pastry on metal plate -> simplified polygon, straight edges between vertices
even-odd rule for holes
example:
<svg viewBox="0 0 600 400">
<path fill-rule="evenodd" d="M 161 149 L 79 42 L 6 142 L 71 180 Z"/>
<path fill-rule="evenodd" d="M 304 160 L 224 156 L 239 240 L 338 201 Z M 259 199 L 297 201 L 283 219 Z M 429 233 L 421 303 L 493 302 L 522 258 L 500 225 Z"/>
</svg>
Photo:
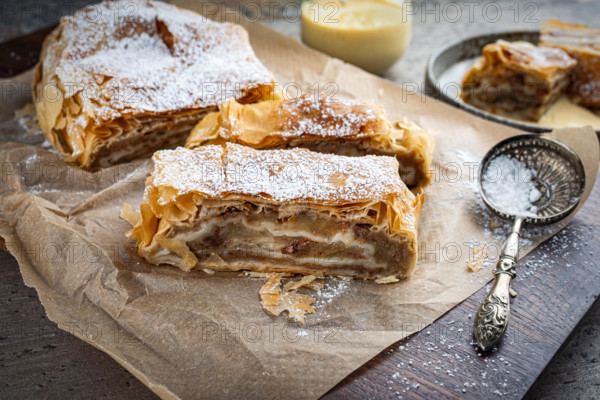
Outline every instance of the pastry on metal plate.
<svg viewBox="0 0 600 400">
<path fill-rule="evenodd" d="M 483 50 L 483 57 L 474 64 L 464 77 L 462 84 L 462 99 L 467 103 L 486 111 L 534 121 L 539 120 L 544 114 L 565 91 L 570 82 L 570 74 L 577 62 L 561 49 L 555 48 L 538 47 L 528 42 L 508 42 L 500 40 L 498 42 L 486 45 Z"/>
</svg>

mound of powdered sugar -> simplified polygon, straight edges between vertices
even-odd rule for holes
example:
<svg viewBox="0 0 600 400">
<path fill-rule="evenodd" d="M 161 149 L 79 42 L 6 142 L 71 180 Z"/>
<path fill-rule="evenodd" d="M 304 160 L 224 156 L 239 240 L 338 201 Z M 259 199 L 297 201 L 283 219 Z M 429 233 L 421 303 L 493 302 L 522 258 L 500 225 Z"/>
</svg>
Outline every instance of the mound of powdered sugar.
<svg viewBox="0 0 600 400">
<path fill-rule="evenodd" d="M 483 191 L 492 205 L 501 211 L 508 214 L 527 217 L 535 217 L 537 213 L 537 207 L 533 204 L 541 198 L 542 194 L 536 187 L 535 183 L 536 173 L 517 160 L 509 157 L 505 155 L 501 155 L 491 161 L 490 165 L 485 172 L 482 181 L 482 185 Z"/>
</svg>

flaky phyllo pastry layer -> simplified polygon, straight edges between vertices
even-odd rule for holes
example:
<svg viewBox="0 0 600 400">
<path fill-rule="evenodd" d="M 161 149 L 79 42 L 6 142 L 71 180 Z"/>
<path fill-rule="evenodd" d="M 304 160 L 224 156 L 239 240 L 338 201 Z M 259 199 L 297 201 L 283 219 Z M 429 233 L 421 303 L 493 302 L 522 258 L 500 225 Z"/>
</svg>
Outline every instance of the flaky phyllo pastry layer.
<svg viewBox="0 0 600 400">
<path fill-rule="evenodd" d="M 153 264 L 172 264 L 184 270 L 201 269 L 216 271 L 249 270 L 265 272 L 286 272 L 321 275 L 339 275 L 374 279 L 390 277 L 407 278 L 415 266 L 417 251 L 417 227 L 423 196 L 415 196 L 398 177 L 398 161 L 391 157 L 381 156 L 347 157 L 313 152 L 306 149 L 276 150 L 256 150 L 249 147 L 228 143 L 223 146 L 215 145 L 202 146 L 194 150 L 181 148 L 156 152 L 153 158 L 155 164 L 153 174 L 148 178 L 137 222 L 128 235 L 137 240 L 140 255 Z M 131 215 L 123 216 L 131 221 Z"/>
<path fill-rule="evenodd" d="M 398 160 L 403 181 L 416 192 L 427 186 L 431 179 L 430 169 L 434 143 L 432 137 L 415 124 L 405 119 L 399 122 L 391 123 L 380 105 L 366 100 L 344 100 L 330 99 L 323 96 L 318 99 L 306 95 L 286 100 L 279 99 L 247 105 L 231 100 L 220 106 L 219 111 L 209 114 L 195 127 L 186 143 L 186 147 L 191 148 L 209 144 L 221 144 L 225 142 L 238 143 L 258 149 L 270 149 L 303 147 L 317 152 L 351 156 L 360 156 L 369 154 L 394 156 Z"/>
<path fill-rule="evenodd" d="M 273 89 L 273 77 L 255 56 L 249 42 L 247 32 L 237 24 L 213 22 L 198 14 L 160 2 L 140 0 L 125 0 L 99 4 L 76 12 L 73 16 L 62 18 L 60 24 L 45 40 L 33 83 L 35 103 L 40 126 L 51 144 L 61 152 L 67 161 L 76 163 L 86 168 L 102 167 L 152 153 L 156 149 L 184 142 L 191 129 L 205 113 L 214 109 L 216 105 L 230 98 L 246 103 L 265 100 Z"/>
</svg>

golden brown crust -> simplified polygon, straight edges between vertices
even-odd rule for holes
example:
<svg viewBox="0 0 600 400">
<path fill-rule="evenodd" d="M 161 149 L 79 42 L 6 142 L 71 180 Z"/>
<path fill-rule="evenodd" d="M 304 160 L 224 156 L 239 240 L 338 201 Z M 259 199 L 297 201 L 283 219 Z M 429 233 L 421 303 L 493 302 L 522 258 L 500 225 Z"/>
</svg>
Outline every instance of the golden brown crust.
<svg viewBox="0 0 600 400">
<path fill-rule="evenodd" d="M 428 185 L 431 179 L 430 169 L 434 142 L 432 136 L 415 124 L 405 119 L 394 123 L 390 123 L 382 107 L 368 100 L 333 100 L 323 96 L 316 99 L 310 96 L 305 95 L 292 99 L 278 99 L 247 105 L 231 100 L 220 106 L 218 112 L 208 114 L 193 130 L 186 143 L 186 147 L 191 148 L 209 144 L 221 144 L 225 142 L 238 143 L 258 149 L 272 149 L 302 147 L 319 152 L 356 156 L 370 154 L 395 156 L 400 164 L 400 173 L 405 183 L 414 190 L 418 192 Z"/>
<path fill-rule="evenodd" d="M 564 50 L 572 57 L 577 60 L 577 65 L 572 73 L 568 93 L 572 101 L 580 105 L 594 109 L 600 107 L 600 30 L 590 28 L 580 24 L 570 24 L 555 20 L 549 20 L 542 26 L 539 45 L 559 48 Z"/>
<path fill-rule="evenodd" d="M 137 240 L 141 256 L 154 263 L 166 262 L 187 270 L 194 268 L 218 270 L 248 269 L 261 272 L 291 272 L 309 275 L 317 273 L 348 275 L 375 279 L 392 275 L 405 278 L 410 275 L 416 263 L 417 245 L 417 227 L 423 196 L 415 197 L 399 179 L 397 162 L 394 158 L 381 156 L 347 157 L 316 153 L 303 149 L 281 150 L 257 150 L 228 142 L 224 147 L 214 145 L 202 146 L 194 150 L 183 149 L 160 151 L 154 154 L 155 170 L 148 179 L 140 210 L 141 216 L 129 235 Z M 212 230 L 224 236 L 230 222 L 239 223 L 235 236 L 243 236 L 244 229 L 249 228 L 284 239 L 279 251 L 282 260 L 270 258 L 253 263 L 249 257 L 235 263 L 225 262 L 217 253 L 203 258 L 195 244 L 201 230 L 215 245 L 217 239 Z M 349 264 L 345 269 L 319 259 L 301 263 L 292 261 L 311 245 L 333 254 L 348 252 L 351 247 L 368 246 L 377 259 L 377 250 L 397 246 L 390 251 L 400 261 L 387 264 L 389 260 L 372 262 L 374 267 L 366 269 L 349 257 L 344 258 Z M 323 175 L 314 168 L 332 165 L 338 168 Z M 333 238 L 339 248 L 325 248 Z M 244 216 L 239 220 L 233 219 L 232 214 Z M 293 165 L 294 175 L 290 175 L 289 165 Z M 257 236 L 250 241 L 257 242 Z"/>
<path fill-rule="evenodd" d="M 40 126 L 51 144 L 61 152 L 67 161 L 76 163 L 86 168 L 93 168 L 137 157 L 162 147 L 184 142 L 184 136 L 207 112 L 215 109 L 218 104 L 232 97 L 244 102 L 262 101 L 273 89 L 273 77 L 254 55 L 245 30 L 236 24 L 213 22 L 195 13 L 160 2 L 130 0 L 126 2 L 105 2 L 63 18 L 60 24 L 45 40 L 33 83 L 35 102 Z"/>
<path fill-rule="evenodd" d="M 535 121 L 539 119 L 564 91 L 568 85 L 570 74 L 577 62 L 561 49 L 538 47 L 526 42 L 511 42 L 499 41 L 485 46 L 483 50 L 483 58 L 477 61 L 466 74 L 462 83 L 462 100 L 484 110 L 497 113 L 506 113 L 513 116 Z"/>
</svg>

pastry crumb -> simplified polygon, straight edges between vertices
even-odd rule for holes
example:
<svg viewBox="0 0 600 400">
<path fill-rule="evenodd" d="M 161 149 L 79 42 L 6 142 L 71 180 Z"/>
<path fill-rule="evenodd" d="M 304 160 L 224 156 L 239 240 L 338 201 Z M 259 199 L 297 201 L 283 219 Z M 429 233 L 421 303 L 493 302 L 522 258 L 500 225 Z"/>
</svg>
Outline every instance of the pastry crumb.
<svg viewBox="0 0 600 400">
<path fill-rule="evenodd" d="M 276 316 L 280 315 L 284 311 L 288 311 L 289 318 L 297 322 L 304 324 L 304 317 L 306 313 L 314 313 L 314 309 L 311 305 L 316 301 L 309 296 L 294 292 L 289 292 L 282 288 L 281 281 L 285 274 L 275 273 L 267 274 L 269 279 L 259 291 L 262 306 L 267 311 Z"/>
<path fill-rule="evenodd" d="M 297 281 L 291 281 L 287 282 L 284 286 L 284 289 L 288 291 L 293 291 L 298 289 L 304 286 L 306 286 L 312 282 L 316 279 L 316 275 L 310 275 L 306 276 L 303 276 L 301 280 Z"/>
<path fill-rule="evenodd" d="M 126 221 L 133 226 L 135 226 L 139 220 L 141 216 L 142 215 L 138 212 L 133 211 L 131 207 L 128 203 L 124 203 L 123 207 L 120 213 L 120 218 L 121 218 Z"/>
<path fill-rule="evenodd" d="M 467 268 L 472 272 L 478 272 L 482 268 L 484 261 L 484 257 L 483 250 L 484 248 L 485 247 L 481 246 L 476 248 L 473 251 L 472 257 L 468 257 L 470 258 L 467 262 Z"/>
<path fill-rule="evenodd" d="M 376 279 L 375 282 L 379 284 L 386 284 L 398 282 L 399 280 L 397 277 L 393 276 L 388 276 L 388 277 Z"/>
</svg>

